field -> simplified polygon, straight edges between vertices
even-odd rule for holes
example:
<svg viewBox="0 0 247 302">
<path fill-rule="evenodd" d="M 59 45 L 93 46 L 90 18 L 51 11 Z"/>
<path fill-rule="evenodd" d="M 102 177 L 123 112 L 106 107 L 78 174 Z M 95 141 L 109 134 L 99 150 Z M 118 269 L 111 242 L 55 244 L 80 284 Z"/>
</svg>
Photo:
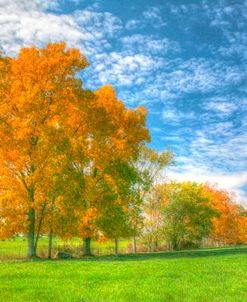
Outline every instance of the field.
<svg viewBox="0 0 247 302">
<path fill-rule="evenodd" d="M 104 256 L 64 261 L 58 260 L 16 261 L 0 262 L 0 301 L 14 302 L 23 301 L 59 301 L 94 302 L 101 301 L 107 302 L 114 301 L 118 302 L 125 301 L 135 302 L 140 301 L 189 302 L 193 301 L 200 302 L 242 302 L 247 301 L 247 247 L 206 249 L 178 252 L 168 252 L 152 254 L 145 254 L 114 256 Z"/>
</svg>

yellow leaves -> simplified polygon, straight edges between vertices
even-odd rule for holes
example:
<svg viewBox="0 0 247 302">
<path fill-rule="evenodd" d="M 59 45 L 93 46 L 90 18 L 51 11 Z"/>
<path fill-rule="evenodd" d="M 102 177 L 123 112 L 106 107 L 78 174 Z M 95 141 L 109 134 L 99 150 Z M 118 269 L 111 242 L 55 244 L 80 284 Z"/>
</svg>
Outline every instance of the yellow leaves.
<svg viewBox="0 0 247 302">
<path fill-rule="evenodd" d="M 94 208 L 90 208 L 85 212 L 81 218 L 80 223 L 78 228 L 79 236 L 82 238 L 90 238 L 95 236 L 96 234 L 96 230 L 94 224 L 94 220 L 96 219 L 97 215 L 97 210 Z"/>
<path fill-rule="evenodd" d="M 97 242 L 102 243 L 103 243 L 109 240 L 110 239 L 103 234 L 100 234 L 99 238 L 98 238 Z"/>
<path fill-rule="evenodd" d="M 100 101 L 104 101 L 109 102 L 115 100 L 116 100 L 116 94 L 113 87 L 111 85 L 107 84 L 103 86 L 96 91 L 95 90 L 95 95 L 99 96 L 100 100 Z"/>
<path fill-rule="evenodd" d="M 136 156 L 138 149 L 139 151 L 140 144 L 150 140 L 149 134 L 145 124 L 146 111 L 142 108 L 135 110 L 125 108 L 124 103 L 118 100 L 115 92 L 112 86 L 108 85 L 105 85 L 95 92 L 96 98 L 96 104 L 93 111 L 98 113 L 100 117 L 97 120 L 96 132 L 91 144 L 92 147 L 91 152 L 95 153 L 95 158 L 106 164 L 107 161 L 112 160 L 112 157 L 119 158 L 127 160 Z M 100 156 L 97 156 L 97 152 L 100 152 Z M 102 158 L 103 153 L 104 157 Z"/>
</svg>

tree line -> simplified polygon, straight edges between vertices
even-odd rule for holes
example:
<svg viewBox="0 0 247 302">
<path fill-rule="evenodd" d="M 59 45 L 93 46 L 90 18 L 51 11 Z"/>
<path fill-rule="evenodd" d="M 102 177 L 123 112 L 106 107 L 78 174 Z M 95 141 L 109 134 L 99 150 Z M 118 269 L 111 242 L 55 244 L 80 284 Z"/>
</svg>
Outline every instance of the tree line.
<svg viewBox="0 0 247 302">
<path fill-rule="evenodd" d="M 191 244 L 197 244 L 209 236 L 215 240 L 222 240 L 226 243 L 237 243 L 246 242 L 246 211 L 235 204 L 228 193 L 206 184 L 186 183 L 167 183 L 157 182 L 158 177 L 165 167 L 173 163 L 173 154 L 168 150 L 159 153 L 149 148 L 150 136 L 146 123 L 146 109 L 140 106 L 136 109 L 128 108 L 118 99 L 112 86 L 106 85 L 94 92 L 84 88 L 80 75 L 81 71 L 88 66 L 88 62 L 78 49 L 68 49 L 65 43 L 47 44 L 45 48 L 22 48 L 17 57 L 0 56 L 0 238 L 5 239 L 20 234 L 26 234 L 28 241 L 28 257 L 35 257 L 40 236 L 49 235 L 49 258 L 52 252 L 52 240 L 54 236 L 64 239 L 79 237 L 83 242 L 83 254 L 91 255 L 90 243 L 92 238 L 102 237 L 115 239 L 117 251 L 118 238 L 133 237 L 134 247 L 136 238 L 141 236 L 148 244 L 151 250 L 155 250 L 159 242 L 164 240 L 174 248 L 179 248 Z"/>
<path fill-rule="evenodd" d="M 177 249 L 195 247 L 199 247 L 203 245 L 210 246 L 217 246 L 247 244 L 247 210 L 242 206 L 234 202 L 234 196 L 225 190 L 217 188 L 217 185 L 211 185 L 208 183 L 199 183 L 187 181 L 182 183 L 174 182 L 170 182 L 156 185 L 151 190 L 148 197 L 144 203 L 145 205 L 144 211 L 145 219 L 144 228 L 142 232 L 142 237 L 147 246 L 149 251 L 153 251 L 157 250 L 158 244 L 166 243 L 166 248 Z"/>
</svg>

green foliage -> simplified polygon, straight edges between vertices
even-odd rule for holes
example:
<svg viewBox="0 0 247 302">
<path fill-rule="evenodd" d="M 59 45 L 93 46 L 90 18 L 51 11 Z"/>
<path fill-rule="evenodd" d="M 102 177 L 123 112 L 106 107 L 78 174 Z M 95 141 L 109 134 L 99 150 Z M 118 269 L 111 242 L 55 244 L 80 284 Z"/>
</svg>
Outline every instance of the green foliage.
<svg viewBox="0 0 247 302">
<path fill-rule="evenodd" d="M 203 186 L 196 183 L 185 182 L 181 183 L 171 183 L 167 185 L 167 203 L 164 209 L 164 235 L 166 239 L 171 245 L 173 249 L 180 248 L 184 246 L 193 246 L 200 245 L 202 238 L 208 235 L 212 227 L 212 218 L 217 215 L 217 212 L 213 209 L 209 199 L 204 195 Z"/>
</svg>

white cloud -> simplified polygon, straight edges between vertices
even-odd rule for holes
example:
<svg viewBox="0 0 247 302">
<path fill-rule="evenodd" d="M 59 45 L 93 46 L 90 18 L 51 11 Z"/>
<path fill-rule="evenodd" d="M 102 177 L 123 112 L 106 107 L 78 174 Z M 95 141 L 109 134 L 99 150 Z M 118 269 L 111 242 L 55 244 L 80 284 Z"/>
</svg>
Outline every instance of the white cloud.
<svg viewBox="0 0 247 302">
<path fill-rule="evenodd" d="M 185 112 L 177 110 L 174 108 L 166 108 L 162 113 L 162 118 L 164 122 L 171 124 L 171 123 L 174 124 L 182 123 L 186 120 L 191 120 L 196 118 L 196 114 L 190 111 L 191 112 Z"/>
<path fill-rule="evenodd" d="M 42 10 L 51 9 L 55 9 L 59 7 L 59 0 L 34 0 L 30 1 L 26 0 L 0 0 L 0 8 L 1 10 L 5 10 L 7 12 L 13 9 L 17 12 L 20 10 L 25 11 Z"/>
<path fill-rule="evenodd" d="M 139 20 L 128 20 L 125 25 L 125 28 L 128 30 L 132 30 L 138 28 L 139 28 L 139 29 L 143 27 L 145 25 Z"/>
<path fill-rule="evenodd" d="M 158 62 L 155 58 L 142 54 L 133 54 L 131 55 L 126 52 L 113 52 L 109 53 L 95 54 L 92 67 L 88 74 L 90 74 L 88 84 L 92 86 L 101 85 L 107 83 L 113 84 L 118 87 L 134 85 L 137 86 L 141 85 L 146 82 L 146 78 L 155 70 L 155 66 L 162 64 L 162 59 Z"/>
<path fill-rule="evenodd" d="M 206 59 L 202 58 L 197 59 L 193 58 L 186 61 L 177 60 L 173 62 L 171 60 L 170 65 L 173 64 L 173 66 L 168 66 L 173 70 L 169 73 L 168 73 L 165 79 L 165 88 L 175 90 L 178 92 L 190 93 L 195 92 L 206 92 L 214 90 L 220 87 L 223 87 L 229 85 L 237 84 L 244 79 L 245 73 L 240 70 L 236 65 L 231 67 L 227 66 L 223 62 Z"/>
<path fill-rule="evenodd" d="M 140 100 L 145 104 L 156 102 L 167 104 L 170 100 L 184 98 L 186 94 L 197 93 L 210 93 L 219 90 L 222 92 L 233 85 L 238 85 L 245 79 L 245 72 L 241 70 L 238 66 L 229 67 L 223 62 L 211 59 L 199 58 L 192 58 L 187 60 L 177 59 L 170 59 L 164 55 L 157 53 L 155 55 L 141 47 L 128 47 L 136 40 L 136 36 L 133 37 L 129 44 L 123 46 L 123 51 L 98 54 L 93 57 L 93 64 L 91 67 L 92 72 L 88 74 L 89 81 L 88 82 L 89 86 L 94 88 L 107 82 L 119 87 L 125 87 L 132 90 L 120 91 L 124 101 L 132 97 Z M 168 118 L 171 120 L 173 116 L 176 117 L 177 113 L 170 112 Z M 139 40 L 147 39 L 146 45 L 146 49 L 149 49 L 148 38 L 144 36 Z M 187 118 L 193 118 L 194 113 L 190 113 Z M 122 38 L 123 41 L 127 41 L 127 38 Z M 221 112 L 223 115 L 223 106 Z M 225 111 L 227 110 L 225 105 Z"/>
<path fill-rule="evenodd" d="M 152 25 L 154 27 L 162 27 L 166 25 L 166 22 L 163 20 L 161 12 L 159 8 L 157 7 L 150 7 L 145 11 L 143 12 L 143 16 L 146 21 L 149 21 Z"/>
<path fill-rule="evenodd" d="M 160 102 L 166 104 L 171 100 L 175 99 L 178 100 L 185 97 L 186 94 L 211 93 L 219 90 L 222 93 L 230 87 L 239 85 L 244 80 L 246 76 L 245 72 L 240 67 L 236 66 L 228 67 L 224 61 L 220 61 L 212 59 L 198 58 L 193 58 L 185 60 L 179 59 L 170 59 L 165 56 L 151 56 L 154 63 L 153 67 L 148 76 L 146 73 L 142 76 L 143 82 L 141 88 L 139 91 L 139 96 L 147 102 Z M 168 118 L 170 119 L 178 113 L 170 111 Z M 228 109 L 230 114 L 230 104 Z M 140 69 L 139 76 L 141 76 L 141 71 Z M 221 112 L 223 115 L 223 106 Z M 159 71 L 161 67 L 162 72 Z M 225 112 L 227 109 L 225 105 Z"/>
<path fill-rule="evenodd" d="M 127 21 L 125 25 L 125 28 L 130 31 L 133 30 L 138 29 L 142 29 L 148 26 L 150 27 L 150 26 L 156 29 L 161 28 L 167 25 L 167 24 L 163 19 L 163 17 L 161 11 L 158 7 L 150 7 L 144 11 L 143 12 L 140 19 L 132 19 Z"/>
<path fill-rule="evenodd" d="M 236 201 L 246 206 L 247 206 L 247 194 L 242 187 L 247 186 L 247 172 L 228 173 L 216 172 L 212 172 L 209 170 L 204 168 L 198 167 L 192 165 L 185 167 L 182 171 L 171 170 L 166 173 L 168 178 L 173 180 L 182 181 L 188 181 L 204 182 L 202 183 L 208 182 L 212 184 L 218 184 L 219 187 L 236 193 Z"/>
<path fill-rule="evenodd" d="M 164 131 L 160 128 L 154 127 L 153 126 L 150 130 L 156 133 L 163 133 Z"/>
<path fill-rule="evenodd" d="M 247 0 L 239 1 L 230 1 L 226 0 L 214 1 L 204 0 L 206 1 L 198 1 L 198 3 L 189 3 L 185 5 L 181 5 L 177 4 L 167 5 L 173 15 L 177 18 L 182 18 L 186 19 L 187 28 L 194 28 L 199 24 L 202 19 L 208 27 L 208 30 L 215 29 L 221 33 L 227 42 L 218 48 L 212 44 L 211 48 L 215 54 L 220 54 L 225 57 L 237 56 L 243 59 L 247 59 L 247 49 L 246 51 L 247 43 L 246 25 L 247 19 Z"/>
<path fill-rule="evenodd" d="M 8 54 L 16 54 L 21 47 L 35 44 L 40 46 L 47 42 L 54 42 L 64 40 L 71 46 L 80 47 L 84 54 L 91 55 L 111 46 L 107 39 L 117 33 L 122 27 L 120 20 L 108 12 L 95 12 L 91 10 L 78 10 L 69 14 L 61 14 L 51 13 L 50 9 L 59 8 L 59 1 L 43 1 L 37 0 L 33 1 L 23 0 L 19 1 L 15 0 L 8 1 L 0 0 L 0 31 L 1 43 L 0 48 Z"/>
<path fill-rule="evenodd" d="M 147 35 L 136 34 L 134 35 L 121 37 L 121 41 L 125 49 L 133 52 L 133 51 L 141 53 L 161 54 L 162 53 L 163 55 L 169 53 L 167 52 L 175 53 L 173 52 L 177 52 L 181 49 L 180 48 L 177 42 L 169 40 L 170 39 L 164 38 L 160 39 L 152 37 L 153 36 Z"/>
<path fill-rule="evenodd" d="M 177 42 L 168 39 L 145 35 L 122 36 L 120 40 L 122 44 L 118 52 L 112 50 L 112 38 L 119 38 L 123 28 L 121 20 L 108 12 L 97 12 L 90 9 L 78 10 L 68 14 L 52 13 L 51 9 L 59 10 L 59 1 L 23 0 L 0 0 L 0 33 L 1 41 L 0 48 L 9 54 L 16 54 L 21 46 L 43 45 L 47 42 L 52 42 L 64 40 L 71 46 L 79 47 L 88 58 L 91 65 L 91 70 L 88 74 L 91 78 L 86 82 L 90 87 L 95 88 L 108 82 L 118 86 L 131 88 L 131 92 L 127 90 L 119 92 L 125 98 L 135 98 L 141 100 L 145 104 L 156 101 L 165 102 L 169 99 L 179 98 L 187 93 L 203 93 L 212 91 L 216 89 L 223 89 L 231 85 L 236 85 L 244 79 L 245 73 L 236 66 L 230 67 L 221 62 L 199 58 L 192 58 L 185 61 L 181 59 L 169 59 L 169 55 L 181 50 Z M 156 8 L 151 8 L 143 13 L 143 22 L 163 21 L 160 9 Z M 133 25 L 138 23 L 138 20 L 130 20 L 126 22 Z"/>
<path fill-rule="evenodd" d="M 190 180 L 200 182 L 205 182 L 218 183 L 220 187 L 224 188 L 237 193 L 237 202 L 247 205 L 247 177 L 247 173 L 246 169 L 247 163 L 247 147 L 246 143 L 247 139 L 246 128 L 247 124 L 242 125 L 241 131 L 233 126 L 234 121 L 228 121 L 224 122 L 219 122 L 211 124 L 202 125 L 199 131 L 191 129 L 191 133 L 186 137 L 184 133 L 180 135 L 181 129 L 177 133 L 180 139 L 176 140 L 177 144 L 175 149 L 179 153 L 176 158 L 177 166 L 169 170 L 168 175 L 171 179 L 175 179 L 179 181 Z M 181 143 L 181 136 L 183 140 Z"/>
<path fill-rule="evenodd" d="M 216 97 L 205 101 L 204 109 L 209 110 L 211 113 L 211 115 L 214 114 L 221 118 L 225 118 L 229 117 L 237 111 L 241 105 L 236 102 L 236 100 L 232 100 L 232 99 L 227 97 L 223 97 L 219 98 Z M 240 101 L 241 103 L 241 100 L 237 100 Z"/>
</svg>

